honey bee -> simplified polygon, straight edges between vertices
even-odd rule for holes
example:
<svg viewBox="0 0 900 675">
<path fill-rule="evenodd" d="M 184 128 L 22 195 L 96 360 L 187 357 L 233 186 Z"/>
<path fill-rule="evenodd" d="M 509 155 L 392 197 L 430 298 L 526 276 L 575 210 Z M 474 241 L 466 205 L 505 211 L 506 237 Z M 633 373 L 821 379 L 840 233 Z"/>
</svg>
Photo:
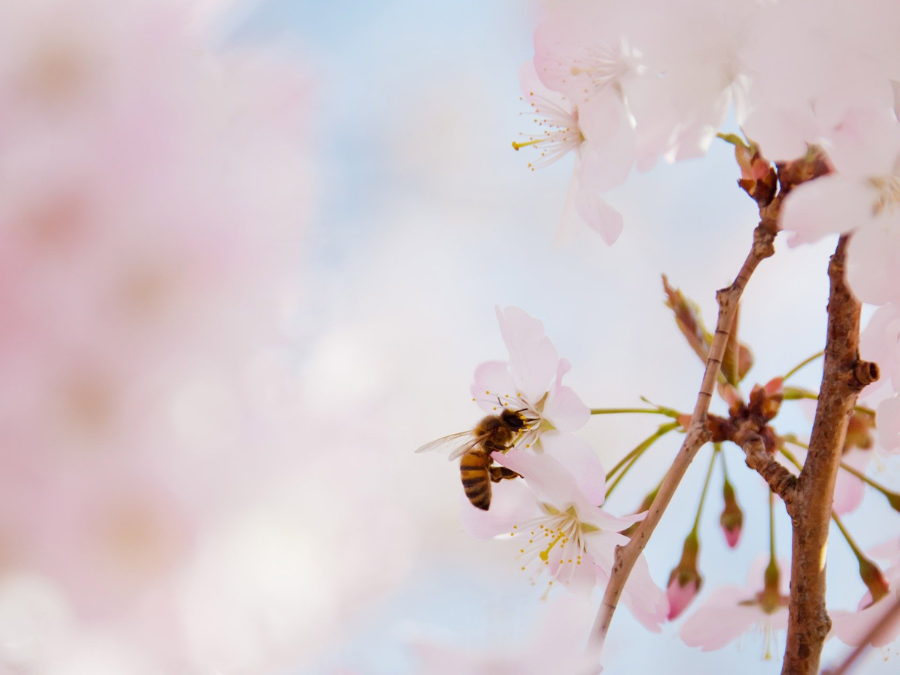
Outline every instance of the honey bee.
<svg viewBox="0 0 900 675">
<path fill-rule="evenodd" d="M 505 453 L 512 447 L 518 437 L 528 426 L 525 417 L 518 411 L 506 408 L 498 415 L 487 415 L 471 430 L 449 435 L 421 446 L 415 452 L 425 452 L 435 450 L 451 450 L 449 460 L 460 458 L 460 474 L 465 493 L 472 505 L 483 510 L 488 510 L 491 502 L 491 483 L 518 478 L 519 474 L 505 467 L 493 465 L 491 454 L 496 451 Z"/>
</svg>

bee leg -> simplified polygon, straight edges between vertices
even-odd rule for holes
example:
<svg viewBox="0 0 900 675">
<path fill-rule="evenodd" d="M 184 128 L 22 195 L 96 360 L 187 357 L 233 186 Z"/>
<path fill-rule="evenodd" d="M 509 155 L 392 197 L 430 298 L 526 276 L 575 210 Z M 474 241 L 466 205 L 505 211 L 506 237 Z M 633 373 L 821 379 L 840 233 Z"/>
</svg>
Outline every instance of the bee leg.
<svg viewBox="0 0 900 675">
<path fill-rule="evenodd" d="M 492 466 L 490 469 L 490 477 L 492 482 L 499 482 L 504 479 L 509 480 L 520 477 L 519 474 L 505 467 L 499 466 Z"/>
</svg>

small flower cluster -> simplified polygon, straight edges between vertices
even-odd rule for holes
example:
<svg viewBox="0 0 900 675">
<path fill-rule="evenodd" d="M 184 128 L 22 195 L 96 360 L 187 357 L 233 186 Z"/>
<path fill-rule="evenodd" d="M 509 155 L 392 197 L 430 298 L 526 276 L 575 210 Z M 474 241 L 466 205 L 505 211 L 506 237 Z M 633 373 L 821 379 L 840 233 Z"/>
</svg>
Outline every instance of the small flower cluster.
<svg viewBox="0 0 900 675">
<path fill-rule="evenodd" d="M 505 537 L 519 548 L 520 569 L 535 583 L 542 577 L 547 577 L 547 592 L 554 585 L 568 586 L 571 590 L 589 594 L 596 585 L 605 585 L 615 561 L 615 548 L 629 541 L 621 532 L 644 518 L 643 513 L 618 518 L 601 508 L 607 493 L 605 470 L 590 445 L 572 433 L 585 425 L 591 413 L 571 388 L 562 385 L 562 378 L 570 369 L 569 363 L 559 357 L 540 322 L 516 307 L 497 312 L 503 338 L 511 356 L 508 362 L 487 362 L 477 369 L 472 387 L 473 397 L 485 411 L 494 414 L 501 406 L 521 412 L 527 425 L 507 452 L 493 452 L 492 459 L 525 479 L 497 483 L 489 510 L 481 510 L 462 498 L 460 518 L 464 529 L 477 538 Z M 659 631 L 669 609 L 665 595 L 652 580 L 646 560 L 642 557 L 624 590 L 623 600 L 638 620 L 650 630 Z"/>
<path fill-rule="evenodd" d="M 886 0 L 851 3 L 792 0 L 777 3 L 689 0 L 663 4 L 647 0 L 617 0 L 609 3 L 556 3 L 534 33 L 535 57 L 522 71 L 522 90 L 543 132 L 513 146 L 535 145 L 542 155 L 532 166 L 550 163 L 571 150 L 576 154 L 576 168 L 563 216 L 561 238 L 567 238 L 580 218 L 611 244 L 622 231 L 622 217 L 600 195 L 625 181 L 633 167 L 646 171 L 662 157 L 670 162 L 702 156 L 732 110 L 745 135 L 773 161 L 781 162 L 804 157 L 810 144 L 825 148 L 837 175 L 797 194 L 784 228 L 796 230 L 796 241 L 809 241 L 825 233 L 861 228 L 853 256 L 880 261 L 878 279 L 868 266 L 855 265 L 854 285 L 882 296 L 888 292 L 890 262 L 899 260 L 896 235 L 891 246 L 875 223 L 893 218 L 898 196 L 897 123 L 894 98 L 900 53 L 895 36 L 900 28 L 900 7 Z"/>
</svg>

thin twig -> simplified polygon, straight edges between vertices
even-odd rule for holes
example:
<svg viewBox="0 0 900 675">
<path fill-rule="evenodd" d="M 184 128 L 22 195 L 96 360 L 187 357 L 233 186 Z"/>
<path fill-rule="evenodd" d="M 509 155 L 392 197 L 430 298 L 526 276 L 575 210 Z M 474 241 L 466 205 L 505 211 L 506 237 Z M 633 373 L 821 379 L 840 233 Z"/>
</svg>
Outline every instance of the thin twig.
<svg viewBox="0 0 900 675">
<path fill-rule="evenodd" d="M 793 501 L 797 482 L 797 478 L 778 462 L 766 450 L 762 437 L 755 433 L 751 433 L 742 438 L 740 444 L 746 455 L 746 465 L 760 474 L 766 481 L 772 492 L 781 497 L 790 515 L 793 510 Z"/>
<path fill-rule="evenodd" d="M 632 569 L 644 549 L 696 453 L 711 437 L 706 425 L 707 414 L 729 335 L 743 290 L 760 262 L 774 254 L 774 240 L 777 233 L 774 216 L 778 207 L 773 203 L 772 215 L 763 214 L 763 219 L 755 229 L 752 248 L 731 286 L 717 292 L 719 315 L 701 386 L 686 437 L 680 450 L 666 476 L 646 517 L 627 545 L 616 549 L 616 560 L 589 639 L 588 651 L 599 660 L 617 604 Z"/>
</svg>

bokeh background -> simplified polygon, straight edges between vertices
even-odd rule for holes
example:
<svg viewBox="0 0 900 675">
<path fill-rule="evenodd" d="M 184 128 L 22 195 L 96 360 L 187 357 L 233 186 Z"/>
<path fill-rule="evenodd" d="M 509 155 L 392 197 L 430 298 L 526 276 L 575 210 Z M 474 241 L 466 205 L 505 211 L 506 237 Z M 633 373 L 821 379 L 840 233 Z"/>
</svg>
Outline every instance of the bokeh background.
<svg viewBox="0 0 900 675">
<path fill-rule="evenodd" d="M 264 0 L 253 3 L 45 1 L 28 10 L 7 6 L 0 36 L 0 209 L 4 219 L 0 281 L 0 421 L 0 661 L 8 673 L 126 674 L 428 675 L 430 667 L 417 656 L 434 644 L 458 651 L 522 652 L 553 600 L 522 577 L 511 545 L 471 540 L 457 524 L 460 490 L 456 468 L 437 455 L 413 455 L 414 449 L 433 438 L 472 427 L 480 415 L 467 390 L 479 362 L 506 358 L 493 309 L 515 304 L 541 320 L 560 353 L 574 364 L 568 381 L 590 407 L 633 406 L 641 398 L 689 412 L 703 371 L 662 302 L 661 272 L 700 304 L 710 324 L 715 316 L 714 290 L 729 283 L 748 250 L 756 209 L 735 184 L 739 172 L 727 145 L 714 143 L 707 158 L 636 174 L 608 200 L 625 215 L 626 230 L 612 249 L 587 230 L 566 247 L 551 247 L 571 170 L 571 157 L 533 174 L 509 144 L 531 125 L 518 91 L 518 67 L 529 58 L 540 6 L 515 0 L 437 2 Z M 823 347 L 828 259 L 834 240 L 793 250 L 782 241 L 746 291 L 740 332 L 757 357 L 747 383 L 767 382 Z M 783 637 L 767 662 L 758 635 L 708 655 L 682 645 L 675 624 L 649 635 L 623 610 L 617 614 L 604 672 L 778 673 Z M 702 524 L 703 596 L 720 583 L 744 584 L 750 563 L 768 547 L 766 489 L 733 447 L 726 455 L 745 515 L 743 542 L 732 552 L 719 531 L 721 476 L 715 475 Z M 708 459 L 707 449 L 691 470 L 647 551 L 654 579 L 664 587 L 692 522 Z M 656 419 L 595 417 L 582 432 L 609 466 L 655 429 Z M 613 512 L 632 512 L 669 466 L 681 437 L 668 437 L 652 450 L 608 503 Z M 848 549 L 836 533 L 829 550 L 829 590 L 835 606 L 853 610 L 864 591 Z M 874 493 L 845 521 L 864 548 L 897 536 L 895 516 Z M 787 403 L 778 429 L 808 434 L 808 409 Z M 894 647 L 869 657 L 864 672 L 895 672 Z M 881 482 L 897 485 L 897 463 L 878 459 L 873 470 Z M 789 557 L 789 522 L 779 513 L 777 547 Z M 815 389 L 820 370 L 810 365 L 795 382 Z M 847 651 L 831 641 L 825 663 Z"/>
</svg>

